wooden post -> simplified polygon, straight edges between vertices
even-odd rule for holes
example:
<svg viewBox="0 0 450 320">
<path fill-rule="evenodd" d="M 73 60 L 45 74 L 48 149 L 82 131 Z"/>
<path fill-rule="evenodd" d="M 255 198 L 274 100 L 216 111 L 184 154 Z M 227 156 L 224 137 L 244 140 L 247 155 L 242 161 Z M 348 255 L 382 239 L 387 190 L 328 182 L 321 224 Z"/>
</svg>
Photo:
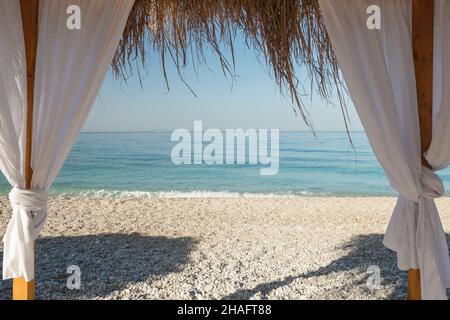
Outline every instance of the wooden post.
<svg viewBox="0 0 450 320">
<path fill-rule="evenodd" d="M 433 66 L 434 4 L 434 0 L 413 0 L 412 3 L 412 38 L 414 58 L 416 82 L 418 105 L 418 112 L 420 127 L 421 146 L 422 158 L 422 165 L 430 168 L 430 166 L 422 154 L 429 149 L 432 138 L 433 85 Z M 421 300 L 420 270 L 409 270 L 408 275 L 408 300 Z"/>
<path fill-rule="evenodd" d="M 26 131 L 25 162 L 25 189 L 29 189 L 31 185 L 32 174 L 31 161 L 32 135 L 33 116 L 34 96 L 34 88 L 35 70 L 37 50 L 38 34 L 38 18 L 39 0 L 20 0 L 22 19 L 26 55 L 27 87 Z M 13 281 L 13 300 L 33 300 L 35 297 L 35 281 L 26 282 L 24 278 L 15 278 Z"/>
</svg>

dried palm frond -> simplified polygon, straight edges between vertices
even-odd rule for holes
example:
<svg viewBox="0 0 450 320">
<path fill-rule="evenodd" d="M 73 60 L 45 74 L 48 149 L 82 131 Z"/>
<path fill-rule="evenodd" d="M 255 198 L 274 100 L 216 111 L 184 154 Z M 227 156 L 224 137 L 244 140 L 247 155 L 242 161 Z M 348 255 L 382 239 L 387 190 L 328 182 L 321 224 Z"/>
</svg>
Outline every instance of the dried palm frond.
<svg viewBox="0 0 450 320">
<path fill-rule="evenodd" d="M 216 55 L 224 72 L 233 75 L 235 60 L 233 43 L 237 33 L 242 32 L 248 46 L 255 49 L 270 69 L 276 82 L 282 90 L 286 90 L 306 124 L 313 129 L 310 117 L 300 98 L 299 90 L 300 82 L 296 74 L 300 70 L 306 70 L 310 82 L 307 86 L 317 91 L 322 98 L 329 102 L 333 94 L 337 92 L 340 102 L 344 121 L 347 127 L 348 116 L 343 95 L 345 89 L 337 63 L 321 14 L 317 0 L 136 0 L 125 28 L 122 40 L 116 53 L 113 63 L 114 74 L 125 77 L 130 76 L 137 62 L 145 68 L 146 64 L 146 55 L 153 50 L 160 52 L 164 75 L 167 86 L 166 60 L 171 59 L 178 69 L 189 64 L 188 57 L 205 63 L 205 48 L 212 48 Z M 231 62 L 226 57 L 222 48 L 230 49 L 231 54 Z"/>
</svg>

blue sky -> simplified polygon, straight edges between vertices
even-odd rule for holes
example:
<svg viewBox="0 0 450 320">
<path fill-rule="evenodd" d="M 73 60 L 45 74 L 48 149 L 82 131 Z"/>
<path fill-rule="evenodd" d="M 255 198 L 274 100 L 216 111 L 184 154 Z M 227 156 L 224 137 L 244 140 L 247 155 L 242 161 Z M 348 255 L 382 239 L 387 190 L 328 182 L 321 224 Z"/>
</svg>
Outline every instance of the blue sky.
<svg viewBox="0 0 450 320">
<path fill-rule="evenodd" d="M 277 128 L 281 130 L 308 130 L 301 118 L 295 115 L 290 100 L 282 97 L 274 80 L 252 50 L 245 47 L 239 37 L 236 44 L 236 79 L 225 78 L 215 57 L 208 55 L 208 66 L 198 66 L 197 74 L 190 65 L 183 70 L 185 78 L 198 97 L 195 97 L 180 79 L 174 66 L 168 61 L 167 65 L 170 89 L 166 88 L 159 56 L 156 52 L 148 57 L 148 73 L 142 83 L 142 89 L 137 74 L 125 83 L 114 78 L 109 72 L 89 117 L 82 131 L 112 131 L 116 132 L 170 130 L 178 128 L 192 128 L 194 120 L 202 120 L 205 128 Z M 344 125 L 338 105 L 327 105 L 316 95 L 311 96 L 303 96 L 303 100 L 311 115 L 316 130 L 344 130 Z M 363 130 L 352 104 L 350 102 L 349 107 L 351 122 L 351 130 Z"/>
</svg>

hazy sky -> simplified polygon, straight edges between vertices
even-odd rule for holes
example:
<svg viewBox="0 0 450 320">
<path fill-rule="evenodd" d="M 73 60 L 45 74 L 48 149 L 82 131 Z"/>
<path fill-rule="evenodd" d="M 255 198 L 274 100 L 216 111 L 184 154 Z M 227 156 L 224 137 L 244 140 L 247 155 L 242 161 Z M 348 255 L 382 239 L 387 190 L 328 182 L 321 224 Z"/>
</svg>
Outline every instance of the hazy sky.
<svg viewBox="0 0 450 320">
<path fill-rule="evenodd" d="M 194 120 L 202 120 L 205 128 L 277 128 L 281 130 L 307 130 L 301 118 L 295 115 L 290 100 L 282 97 L 275 82 L 268 73 L 266 67 L 258 61 L 254 52 L 244 47 L 243 42 L 238 40 L 236 48 L 236 73 L 239 77 L 233 81 L 229 77 L 225 78 L 215 57 L 211 56 L 208 60 L 209 66 L 199 66 L 196 74 L 190 65 L 184 71 L 185 78 L 197 95 L 196 98 L 181 80 L 172 64 L 168 63 L 168 75 L 170 83 L 170 91 L 166 89 L 159 57 L 156 53 L 150 56 L 148 73 L 142 83 L 142 89 L 137 75 L 129 79 L 127 83 L 113 78 L 112 73 L 109 72 L 91 113 L 82 131 L 137 131 L 170 130 L 177 128 L 192 128 Z M 339 106 L 325 105 L 317 95 L 302 97 L 311 114 L 315 130 L 345 130 Z M 352 125 L 351 130 L 361 130 L 362 128 L 351 102 L 349 108 Z"/>
</svg>

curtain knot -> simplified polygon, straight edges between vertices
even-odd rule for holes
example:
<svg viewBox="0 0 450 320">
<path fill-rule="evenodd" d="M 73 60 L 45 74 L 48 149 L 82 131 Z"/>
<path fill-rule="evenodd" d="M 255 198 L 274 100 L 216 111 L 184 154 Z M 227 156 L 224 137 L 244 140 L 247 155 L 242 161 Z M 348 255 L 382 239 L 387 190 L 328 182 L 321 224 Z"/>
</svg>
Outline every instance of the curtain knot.
<svg viewBox="0 0 450 320">
<path fill-rule="evenodd" d="M 9 194 L 9 198 L 13 209 L 13 213 L 9 222 L 3 238 L 4 245 L 3 260 L 3 278 L 7 279 L 11 278 L 24 277 L 27 282 L 34 278 L 34 242 L 44 226 L 47 214 L 47 209 L 48 191 L 36 189 L 25 190 L 13 188 Z"/>
<path fill-rule="evenodd" d="M 9 194 L 9 199 L 12 205 L 25 208 L 29 210 L 37 212 L 47 210 L 48 192 L 44 190 L 34 189 L 25 190 L 16 188 L 13 188 Z"/>
<path fill-rule="evenodd" d="M 422 170 L 421 172 L 420 179 L 422 190 L 421 195 L 422 195 L 428 198 L 438 198 L 444 196 L 445 190 L 441 178 L 435 173 L 431 170 L 426 167 L 422 166 Z"/>
</svg>

